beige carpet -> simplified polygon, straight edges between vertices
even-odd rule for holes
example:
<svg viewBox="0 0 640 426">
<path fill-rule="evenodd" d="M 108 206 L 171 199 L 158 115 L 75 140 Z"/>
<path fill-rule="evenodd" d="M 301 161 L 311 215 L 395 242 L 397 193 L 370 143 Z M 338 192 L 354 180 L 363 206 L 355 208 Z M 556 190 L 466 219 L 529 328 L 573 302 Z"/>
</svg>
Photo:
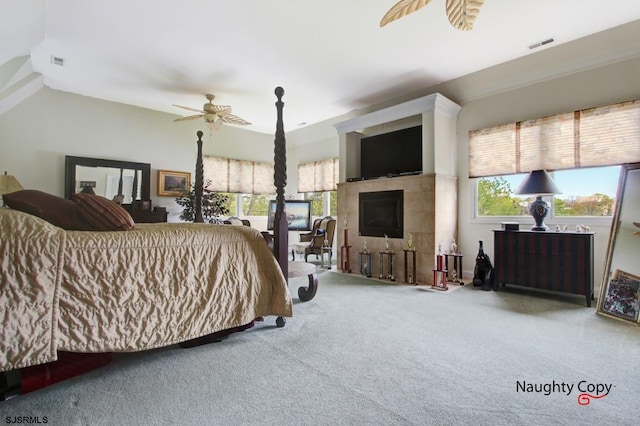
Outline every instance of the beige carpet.
<svg viewBox="0 0 640 426">
<path fill-rule="evenodd" d="M 86 374 L 0 404 L 0 419 L 4 421 L 31 416 L 52 425 L 372 425 L 508 425 L 637 425 L 640 393 L 640 327 L 597 315 L 594 308 L 586 308 L 583 296 L 553 295 L 513 287 L 496 293 L 465 285 L 450 293 L 431 291 L 419 286 L 378 283 L 355 275 L 319 271 L 319 289 L 314 300 L 301 304 L 294 295 L 294 315 L 283 328 L 276 328 L 273 317 L 223 341 L 186 350 L 174 347 L 116 356 L 112 364 Z M 591 388 L 602 397 L 582 406 L 580 395 Z M 290 280 L 292 295 L 307 281 L 305 277 Z M 596 385 L 608 386 L 606 395 Z"/>
</svg>

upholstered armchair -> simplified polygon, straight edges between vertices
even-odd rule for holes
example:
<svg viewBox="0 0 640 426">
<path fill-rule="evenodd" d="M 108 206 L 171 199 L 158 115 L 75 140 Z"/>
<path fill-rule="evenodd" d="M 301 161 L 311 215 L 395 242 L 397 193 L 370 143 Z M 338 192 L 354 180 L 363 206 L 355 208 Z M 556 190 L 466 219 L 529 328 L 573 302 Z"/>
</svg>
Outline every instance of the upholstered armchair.
<svg viewBox="0 0 640 426">
<path fill-rule="evenodd" d="M 233 225 L 242 226 L 246 226 L 251 227 L 251 222 L 247 219 L 241 219 L 237 217 L 233 216 L 231 216 L 223 221 L 223 224 Z"/>
<path fill-rule="evenodd" d="M 295 260 L 295 254 L 297 253 L 303 255 L 306 263 L 309 254 L 315 254 L 317 258 L 322 252 L 322 247 L 324 246 L 332 248 L 336 225 L 336 220 L 329 216 L 320 219 L 316 219 L 313 224 L 312 231 L 308 233 L 300 234 L 299 242 L 292 245 L 292 260 Z M 331 263 L 332 254 L 332 250 L 329 251 L 329 263 Z"/>
</svg>

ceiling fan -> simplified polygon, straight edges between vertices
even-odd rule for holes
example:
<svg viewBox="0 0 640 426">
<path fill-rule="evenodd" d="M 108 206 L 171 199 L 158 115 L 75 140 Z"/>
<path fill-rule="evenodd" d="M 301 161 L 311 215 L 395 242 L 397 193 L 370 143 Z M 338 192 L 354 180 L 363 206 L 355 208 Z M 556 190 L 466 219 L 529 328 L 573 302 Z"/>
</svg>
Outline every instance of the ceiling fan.
<svg viewBox="0 0 640 426">
<path fill-rule="evenodd" d="M 197 119 L 203 117 L 207 126 L 211 129 L 219 129 L 222 125 L 224 123 L 239 125 L 250 125 L 251 123 L 231 113 L 231 107 L 227 105 L 218 105 L 212 104 L 215 96 L 211 94 L 204 94 L 208 102 L 203 105 L 202 110 L 174 104 L 174 106 L 191 111 L 199 112 L 200 114 L 183 117 L 175 120 L 176 122 Z"/>
<path fill-rule="evenodd" d="M 464 31 L 468 31 L 473 29 L 474 22 L 485 0 L 446 0 L 446 11 L 449 21 L 454 28 Z M 431 0 L 400 0 L 384 15 L 380 23 L 380 28 L 387 24 L 412 13 L 420 9 L 429 4 Z"/>
</svg>

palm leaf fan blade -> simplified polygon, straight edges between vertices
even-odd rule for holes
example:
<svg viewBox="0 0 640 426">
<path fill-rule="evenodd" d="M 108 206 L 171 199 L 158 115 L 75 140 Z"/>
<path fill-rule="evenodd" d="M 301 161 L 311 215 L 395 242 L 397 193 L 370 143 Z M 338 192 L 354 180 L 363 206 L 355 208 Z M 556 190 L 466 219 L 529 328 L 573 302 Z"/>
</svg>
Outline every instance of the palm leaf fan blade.
<svg viewBox="0 0 640 426">
<path fill-rule="evenodd" d="M 475 20 L 480 12 L 480 8 L 483 6 L 484 0 L 446 0 L 446 11 L 449 21 L 453 27 L 459 30 L 466 31 L 472 30 Z"/>
<path fill-rule="evenodd" d="M 204 114 L 198 114 L 200 115 L 196 115 L 179 118 L 174 120 L 175 122 L 179 121 L 183 121 L 192 120 L 200 118 L 204 116 Z"/>
<path fill-rule="evenodd" d="M 414 12 L 429 4 L 431 0 L 401 0 L 393 6 L 383 17 L 380 23 L 381 28 L 389 23 L 401 18 Z"/>
<path fill-rule="evenodd" d="M 223 121 L 227 123 L 238 125 L 250 125 L 251 123 L 239 117 L 232 114 L 220 114 L 219 116 L 221 121 Z"/>
<path fill-rule="evenodd" d="M 188 110 L 196 112 L 205 112 L 201 110 L 189 107 L 173 104 L 173 106 Z"/>
<path fill-rule="evenodd" d="M 231 112 L 231 106 L 227 105 L 213 105 L 212 103 L 213 109 L 217 112 Z"/>
</svg>

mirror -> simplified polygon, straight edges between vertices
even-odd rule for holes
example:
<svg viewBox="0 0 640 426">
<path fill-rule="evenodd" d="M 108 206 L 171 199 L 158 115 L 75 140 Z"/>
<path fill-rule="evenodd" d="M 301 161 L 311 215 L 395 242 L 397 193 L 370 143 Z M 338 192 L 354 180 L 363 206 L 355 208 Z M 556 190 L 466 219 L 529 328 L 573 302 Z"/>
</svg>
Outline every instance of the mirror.
<svg viewBox="0 0 640 426">
<path fill-rule="evenodd" d="M 640 320 L 640 265 L 637 260 L 640 252 L 640 210 L 640 163 L 622 165 L 616 198 L 609 242 L 605 264 L 603 280 L 598 301 L 597 312 L 604 315 L 638 324 Z"/>
<path fill-rule="evenodd" d="M 124 161 L 70 156 L 65 156 L 65 198 L 71 199 L 74 194 L 81 191 L 98 194 L 112 200 L 119 195 L 122 199 L 121 203 L 130 204 L 136 200 L 150 200 L 150 164 Z"/>
</svg>

